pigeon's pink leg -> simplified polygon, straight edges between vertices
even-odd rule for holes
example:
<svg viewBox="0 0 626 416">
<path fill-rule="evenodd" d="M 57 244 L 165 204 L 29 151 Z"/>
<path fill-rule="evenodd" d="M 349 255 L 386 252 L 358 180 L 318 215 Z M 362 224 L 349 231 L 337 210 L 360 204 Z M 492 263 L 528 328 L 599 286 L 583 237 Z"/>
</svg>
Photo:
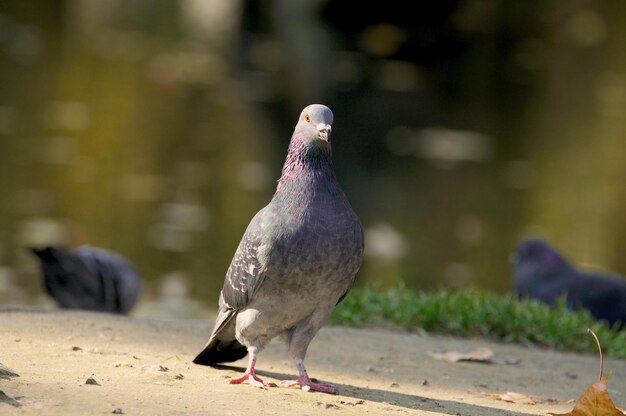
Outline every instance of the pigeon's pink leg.
<svg viewBox="0 0 626 416">
<path fill-rule="evenodd" d="M 248 365 L 246 370 L 242 376 L 238 378 L 230 379 L 229 382 L 231 384 L 239 384 L 247 380 L 249 384 L 256 387 L 263 388 L 271 384 L 266 382 L 261 379 L 255 374 L 254 369 L 256 362 L 257 348 L 248 348 L 249 356 L 249 360 Z"/>
<path fill-rule="evenodd" d="M 337 394 L 337 389 L 334 385 L 328 384 L 322 384 L 314 383 L 309 377 L 305 367 L 302 360 L 297 360 L 296 364 L 298 368 L 300 374 L 297 380 L 285 381 L 284 384 L 288 386 L 300 386 L 302 390 L 307 391 L 316 391 L 328 393 L 333 394 Z"/>
</svg>

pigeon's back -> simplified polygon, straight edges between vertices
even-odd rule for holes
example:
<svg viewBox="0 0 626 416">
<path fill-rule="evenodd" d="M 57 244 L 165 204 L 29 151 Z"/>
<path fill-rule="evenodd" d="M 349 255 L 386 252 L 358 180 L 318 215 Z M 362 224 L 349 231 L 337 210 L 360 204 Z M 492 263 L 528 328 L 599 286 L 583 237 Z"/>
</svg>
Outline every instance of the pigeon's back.
<svg viewBox="0 0 626 416">
<path fill-rule="evenodd" d="M 132 309 L 138 300 L 140 288 L 140 278 L 133 266 L 123 257 L 107 250 L 86 246 L 81 246 L 71 253 L 81 260 L 89 270 L 91 274 L 97 277 L 100 281 L 102 292 L 101 298 L 103 309 L 110 312 L 127 313 Z"/>
<path fill-rule="evenodd" d="M 568 305 L 575 309 L 580 308 L 587 309 L 595 319 L 607 321 L 611 325 L 618 324 L 622 328 L 626 322 L 626 279 L 620 276 L 607 273 L 597 272 L 588 272 L 582 271 L 578 279 L 567 288 L 567 299 Z"/>
<path fill-rule="evenodd" d="M 135 305 L 138 298 L 140 287 L 140 278 L 128 261 L 120 256 L 105 250 L 84 246 L 71 251 L 67 251 L 58 247 L 49 246 L 42 249 L 31 249 L 39 259 L 46 289 L 49 295 L 54 298 L 60 308 L 76 309 L 120 313 L 126 313 Z"/>
</svg>

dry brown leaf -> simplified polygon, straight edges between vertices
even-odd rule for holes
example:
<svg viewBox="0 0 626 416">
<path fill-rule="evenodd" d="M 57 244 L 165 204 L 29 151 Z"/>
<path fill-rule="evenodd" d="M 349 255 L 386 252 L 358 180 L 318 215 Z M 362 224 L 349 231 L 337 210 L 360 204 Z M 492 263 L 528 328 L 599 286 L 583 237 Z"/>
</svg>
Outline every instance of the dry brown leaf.
<svg viewBox="0 0 626 416">
<path fill-rule="evenodd" d="M 609 395 L 607 388 L 607 383 L 610 377 L 610 374 L 591 385 L 576 402 L 574 408 L 571 412 L 559 414 L 553 413 L 547 413 L 553 416 L 624 416 L 624 413 L 615 406 Z"/>
<path fill-rule="evenodd" d="M 537 403 L 532 397 L 520 393 L 512 392 L 507 392 L 499 396 L 499 399 L 506 402 L 515 403 L 526 404 L 533 405 Z"/>
<path fill-rule="evenodd" d="M 576 402 L 574 408 L 571 412 L 559 414 L 553 413 L 547 413 L 553 416 L 624 416 L 624 412 L 617 408 L 611 399 L 608 392 L 607 385 L 611 375 L 610 373 L 605 377 L 602 376 L 603 372 L 603 357 L 601 345 L 597 336 L 589 327 L 586 331 L 593 336 L 597 344 L 600 361 L 600 368 L 598 381 L 592 384 Z"/>
<path fill-rule="evenodd" d="M 454 363 L 461 361 L 466 361 L 486 363 L 491 363 L 494 355 L 493 351 L 491 349 L 483 347 L 472 351 L 467 353 L 463 353 L 454 351 L 446 352 L 429 352 L 430 356 L 438 360 Z"/>
<path fill-rule="evenodd" d="M 487 393 L 482 395 L 485 397 L 491 397 L 507 402 L 512 403 L 527 404 L 532 405 L 545 402 L 546 400 L 531 397 L 520 393 L 512 392 L 507 392 L 502 394 L 492 393 Z"/>
</svg>

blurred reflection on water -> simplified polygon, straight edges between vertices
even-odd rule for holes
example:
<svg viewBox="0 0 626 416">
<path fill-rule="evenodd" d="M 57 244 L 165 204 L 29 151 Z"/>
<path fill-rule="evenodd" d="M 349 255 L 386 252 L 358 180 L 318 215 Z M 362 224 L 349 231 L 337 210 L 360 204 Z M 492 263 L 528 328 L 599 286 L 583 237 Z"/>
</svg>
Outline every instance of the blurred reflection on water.
<svg viewBox="0 0 626 416">
<path fill-rule="evenodd" d="M 55 242 L 70 246 L 89 244 L 115 250 L 132 260 L 146 281 L 140 314 L 199 316 L 216 301 L 226 268 L 249 219 L 271 198 L 296 118 L 304 105 L 321 101 L 335 110 L 334 155 L 337 174 L 367 230 L 367 259 L 358 281 L 390 284 L 401 278 L 414 288 L 478 286 L 503 293 L 511 287 L 511 271 L 506 259 L 522 234 L 543 234 L 576 260 L 626 273 L 625 154 L 626 56 L 621 40 L 626 39 L 626 5 L 618 0 L 594 3 L 451 0 L 420 6 L 393 0 L 382 9 L 363 10 L 355 0 L 278 0 L 267 3 L 238 0 L 123 1 L 67 0 L 60 2 L 14 0 L 0 5 L 0 303 L 45 303 L 35 263 L 23 247 Z"/>
</svg>

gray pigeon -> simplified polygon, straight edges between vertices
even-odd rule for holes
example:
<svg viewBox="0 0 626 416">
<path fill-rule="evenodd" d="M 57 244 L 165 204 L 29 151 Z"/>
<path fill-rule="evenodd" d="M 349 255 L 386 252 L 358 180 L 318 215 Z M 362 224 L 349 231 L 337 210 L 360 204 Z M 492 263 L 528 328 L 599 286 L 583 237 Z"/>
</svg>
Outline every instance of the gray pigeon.
<svg viewBox="0 0 626 416">
<path fill-rule="evenodd" d="M 520 298 L 528 298 L 537 300 L 550 305 L 554 305 L 560 296 L 565 296 L 566 304 L 572 309 L 585 308 L 595 319 L 607 321 L 611 325 L 616 324 L 621 327 L 626 323 L 626 279 L 620 276 L 606 273 L 581 270 L 573 265 L 545 240 L 534 238 L 529 238 L 521 242 L 514 256 L 514 261 L 516 268 L 514 278 L 515 291 Z"/>
<path fill-rule="evenodd" d="M 194 360 L 196 364 L 211 365 L 238 360 L 249 354 L 248 366 L 243 376 L 230 380 L 231 385 L 246 381 L 259 388 L 269 385 L 254 374 L 258 354 L 271 339 L 281 335 L 299 371 L 299 378 L 284 384 L 298 386 L 306 390 L 336 393 L 336 386 L 311 382 L 304 365 L 304 358 L 310 342 L 326 321 L 335 305 L 344 298 L 352 286 L 363 257 L 363 232 L 359 219 L 353 211 L 335 176 L 332 163 L 330 139 L 333 114 L 325 105 L 314 104 L 304 108 L 295 127 L 277 189 L 270 203 L 256 214 L 245 232 L 228 270 L 220 296 L 218 316 L 211 335 L 204 349 Z"/>
<path fill-rule="evenodd" d="M 47 293 L 56 300 L 59 307 L 70 309 L 78 309 L 126 314 L 133 308 L 138 299 L 140 288 L 140 277 L 128 261 L 118 254 L 103 249 L 85 246 L 70 251 L 54 246 L 48 246 L 43 248 L 31 248 L 32 253 L 36 255 L 40 263 Z"/>
</svg>

